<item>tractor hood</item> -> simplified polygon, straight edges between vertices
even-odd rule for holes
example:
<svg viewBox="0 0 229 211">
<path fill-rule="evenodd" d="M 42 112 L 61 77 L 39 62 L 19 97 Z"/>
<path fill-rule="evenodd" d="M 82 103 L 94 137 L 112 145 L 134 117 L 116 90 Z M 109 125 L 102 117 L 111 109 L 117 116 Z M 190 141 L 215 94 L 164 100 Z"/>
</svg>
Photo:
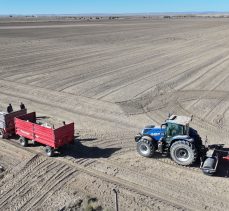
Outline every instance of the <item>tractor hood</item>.
<svg viewBox="0 0 229 211">
<path fill-rule="evenodd" d="M 141 134 L 143 135 L 147 135 L 152 137 L 156 140 L 159 141 L 162 136 L 163 138 L 165 129 L 161 128 L 160 126 L 148 125 L 146 126 L 142 129 L 142 130 Z"/>
</svg>

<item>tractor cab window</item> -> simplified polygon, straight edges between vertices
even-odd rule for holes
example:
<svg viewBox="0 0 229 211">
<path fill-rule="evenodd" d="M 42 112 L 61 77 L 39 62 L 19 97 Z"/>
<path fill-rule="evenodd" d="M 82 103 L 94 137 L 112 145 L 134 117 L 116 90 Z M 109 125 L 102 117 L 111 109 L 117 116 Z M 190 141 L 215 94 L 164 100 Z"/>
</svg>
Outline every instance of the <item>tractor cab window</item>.
<svg viewBox="0 0 229 211">
<path fill-rule="evenodd" d="M 173 137 L 179 135 L 184 135 L 185 131 L 184 130 L 184 126 L 182 125 L 180 125 L 172 123 L 168 123 L 167 125 L 166 132 L 167 137 Z"/>
</svg>

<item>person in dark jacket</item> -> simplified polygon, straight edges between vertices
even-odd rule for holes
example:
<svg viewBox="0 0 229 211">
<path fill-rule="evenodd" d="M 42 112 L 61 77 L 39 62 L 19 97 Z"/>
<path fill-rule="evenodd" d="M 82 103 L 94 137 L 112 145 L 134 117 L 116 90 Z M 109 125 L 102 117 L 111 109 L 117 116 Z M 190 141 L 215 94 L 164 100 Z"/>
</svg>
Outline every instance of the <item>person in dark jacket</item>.
<svg viewBox="0 0 229 211">
<path fill-rule="evenodd" d="M 25 105 L 21 102 L 20 107 L 21 110 L 25 109 Z"/>
<path fill-rule="evenodd" d="M 11 104 L 9 104 L 7 108 L 7 112 L 9 113 L 13 112 L 13 109 Z"/>
</svg>

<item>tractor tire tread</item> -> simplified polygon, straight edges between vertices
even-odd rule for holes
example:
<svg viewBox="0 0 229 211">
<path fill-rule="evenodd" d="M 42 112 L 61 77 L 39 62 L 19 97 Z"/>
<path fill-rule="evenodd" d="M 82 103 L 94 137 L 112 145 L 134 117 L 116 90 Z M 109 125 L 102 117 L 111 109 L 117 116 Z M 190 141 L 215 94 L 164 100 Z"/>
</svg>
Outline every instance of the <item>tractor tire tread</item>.
<svg viewBox="0 0 229 211">
<path fill-rule="evenodd" d="M 138 141 L 137 146 L 137 150 L 139 154 L 145 157 L 152 157 L 154 155 L 156 148 L 154 141 L 148 137 L 144 137 L 144 136 Z M 150 149 L 150 153 L 148 155 L 144 155 L 141 153 L 140 146 L 142 143 L 143 143 L 149 146 Z"/>
<path fill-rule="evenodd" d="M 195 163 L 198 157 L 198 155 L 195 145 L 188 141 L 182 140 L 174 142 L 170 148 L 170 155 L 171 157 L 177 164 L 187 166 L 191 165 Z M 188 146 L 189 148 L 192 152 L 192 160 L 191 160 L 187 162 L 187 161 L 183 163 L 179 161 L 178 162 L 175 156 L 174 156 L 172 152 L 175 147 L 180 146 L 178 145 L 183 146 Z"/>
</svg>

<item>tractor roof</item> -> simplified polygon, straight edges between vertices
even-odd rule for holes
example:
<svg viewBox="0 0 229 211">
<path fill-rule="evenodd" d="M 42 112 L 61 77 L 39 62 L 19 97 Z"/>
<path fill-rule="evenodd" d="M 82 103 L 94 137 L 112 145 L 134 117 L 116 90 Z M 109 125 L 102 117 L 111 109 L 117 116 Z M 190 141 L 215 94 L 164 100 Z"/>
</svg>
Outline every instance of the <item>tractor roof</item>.
<svg viewBox="0 0 229 211">
<path fill-rule="evenodd" d="M 183 116 L 172 115 L 169 117 L 170 118 L 166 120 L 166 122 L 178 124 L 183 125 L 187 125 L 192 119 L 191 117 Z"/>
</svg>

